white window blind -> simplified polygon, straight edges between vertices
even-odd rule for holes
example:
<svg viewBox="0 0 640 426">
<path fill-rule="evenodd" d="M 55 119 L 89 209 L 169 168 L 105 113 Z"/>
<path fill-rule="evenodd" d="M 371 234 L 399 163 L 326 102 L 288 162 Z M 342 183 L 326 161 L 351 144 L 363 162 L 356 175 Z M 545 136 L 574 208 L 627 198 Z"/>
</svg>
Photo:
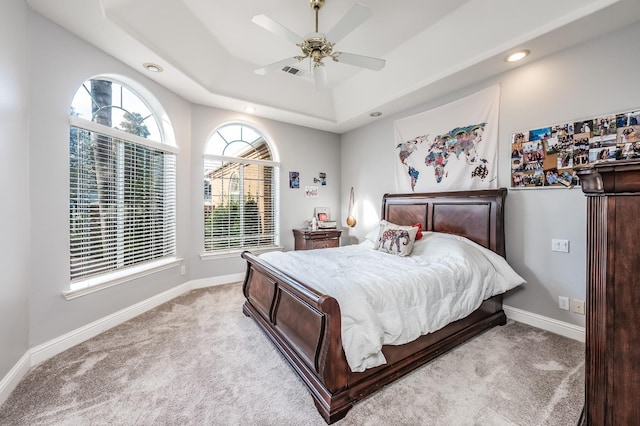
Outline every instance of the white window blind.
<svg viewBox="0 0 640 426">
<path fill-rule="evenodd" d="M 173 256 L 176 252 L 176 154 L 157 145 L 129 140 L 72 125 L 70 135 L 70 267 L 72 282 L 151 261 Z"/>
<path fill-rule="evenodd" d="M 265 247 L 271 247 L 277 244 L 277 233 L 276 226 L 278 214 L 275 183 L 277 179 L 278 168 L 272 165 L 245 163 L 238 160 L 205 159 L 205 203 L 204 207 L 205 225 L 205 252 L 216 252 Z"/>
<path fill-rule="evenodd" d="M 260 248 L 270 248 L 279 245 L 279 201 L 278 196 L 279 164 L 273 161 L 270 148 L 263 136 L 253 128 L 240 124 L 229 124 L 218 129 L 207 143 L 204 160 L 204 251 L 212 254 Z"/>
</svg>

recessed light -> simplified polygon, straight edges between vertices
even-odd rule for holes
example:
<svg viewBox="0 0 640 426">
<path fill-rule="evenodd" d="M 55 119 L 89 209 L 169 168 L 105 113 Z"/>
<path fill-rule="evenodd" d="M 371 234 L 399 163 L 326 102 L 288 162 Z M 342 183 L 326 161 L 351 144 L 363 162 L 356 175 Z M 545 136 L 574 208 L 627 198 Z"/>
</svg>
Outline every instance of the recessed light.
<svg viewBox="0 0 640 426">
<path fill-rule="evenodd" d="M 372 117 L 378 117 L 382 115 L 382 112 L 378 111 L 375 111 L 368 114 Z"/>
<path fill-rule="evenodd" d="M 246 106 L 244 109 L 245 112 L 251 114 L 256 112 L 256 108 L 252 106 Z"/>
<path fill-rule="evenodd" d="M 154 63 L 144 63 L 143 66 L 145 69 L 151 72 L 157 72 L 155 73 L 162 72 L 163 72 L 163 68 L 159 65 Z"/>
<path fill-rule="evenodd" d="M 524 58 L 530 54 L 530 50 L 519 50 L 521 51 L 514 52 L 508 55 L 504 58 L 504 61 L 509 62 L 513 62 L 518 61 Z"/>
</svg>

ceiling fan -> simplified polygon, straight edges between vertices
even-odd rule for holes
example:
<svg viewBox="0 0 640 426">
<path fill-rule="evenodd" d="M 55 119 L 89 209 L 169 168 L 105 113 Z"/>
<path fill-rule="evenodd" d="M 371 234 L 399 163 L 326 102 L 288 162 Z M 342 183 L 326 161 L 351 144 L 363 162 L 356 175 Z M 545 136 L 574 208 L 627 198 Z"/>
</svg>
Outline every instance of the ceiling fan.
<svg viewBox="0 0 640 426">
<path fill-rule="evenodd" d="M 361 4 L 357 3 L 326 35 L 318 31 L 318 12 L 325 5 L 325 0 L 309 0 L 310 6 L 315 12 L 315 31 L 303 38 L 277 22 L 265 15 L 257 15 L 252 18 L 253 22 L 269 31 L 290 41 L 299 46 L 303 54 L 282 60 L 255 70 L 256 74 L 262 75 L 308 58 L 313 66 L 313 74 L 316 87 L 319 91 L 327 87 L 327 79 L 323 59 L 330 58 L 335 61 L 377 71 L 385 67 L 385 60 L 381 59 L 333 50 L 334 45 L 366 20 L 371 14 L 369 8 Z"/>
</svg>

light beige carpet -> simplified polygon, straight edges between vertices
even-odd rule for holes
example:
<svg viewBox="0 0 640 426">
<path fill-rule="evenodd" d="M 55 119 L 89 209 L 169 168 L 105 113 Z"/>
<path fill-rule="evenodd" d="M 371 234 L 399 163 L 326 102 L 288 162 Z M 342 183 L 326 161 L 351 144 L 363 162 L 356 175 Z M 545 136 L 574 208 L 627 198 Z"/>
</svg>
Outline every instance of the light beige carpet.
<svg viewBox="0 0 640 426">
<path fill-rule="evenodd" d="M 243 301 L 240 283 L 193 291 L 64 352 L 32 369 L 0 408 L 0 425 L 324 425 L 305 386 L 253 321 L 240 312 Z M 494 328 L 381 390 L 355 406 L 338 425 L 572 425 L 577 422 L 583 402 L 584 370 L 584 344 L 518 323 L 510 321 L 506 326 Z"/>
</svg>

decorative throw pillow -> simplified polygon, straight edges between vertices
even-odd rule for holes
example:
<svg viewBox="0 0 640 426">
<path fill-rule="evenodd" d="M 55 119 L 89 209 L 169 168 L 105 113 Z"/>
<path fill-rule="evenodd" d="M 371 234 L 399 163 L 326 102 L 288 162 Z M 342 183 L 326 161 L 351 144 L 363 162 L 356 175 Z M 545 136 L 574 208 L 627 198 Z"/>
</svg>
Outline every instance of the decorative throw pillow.
<svg viewBox="0 0 640 426">
<path fill-rule="evenodd" d="M 389 224 L 389 222 L 383 219 L 384 220 L 380 220 L 373 242 L 374 242 L 374 249 L 378 249 L 380 245 L 380 237 L 382 233 L 384 230 L 385 226 Z M 371 233 L 375 232 L 372 229 Z"/>
<path fill-rule="evenodd" d="M 415 223 L 415 224 L 411 226 L 415 227 L 419 228 L 418 229 L 415 240 L 417 241 L 421 239 L 422 237 L 422 227 L 421 223 Z"/>
<path fill-rule="evenodd" d="M 381 226 L 380 232 L 378 240 L 377 249 L 389 253 L 401 256 L 408 256 L 412 251 L 418 229 L 417 227 L 409 226 L 401 226 L 390 223 Z"/>
</svg>

